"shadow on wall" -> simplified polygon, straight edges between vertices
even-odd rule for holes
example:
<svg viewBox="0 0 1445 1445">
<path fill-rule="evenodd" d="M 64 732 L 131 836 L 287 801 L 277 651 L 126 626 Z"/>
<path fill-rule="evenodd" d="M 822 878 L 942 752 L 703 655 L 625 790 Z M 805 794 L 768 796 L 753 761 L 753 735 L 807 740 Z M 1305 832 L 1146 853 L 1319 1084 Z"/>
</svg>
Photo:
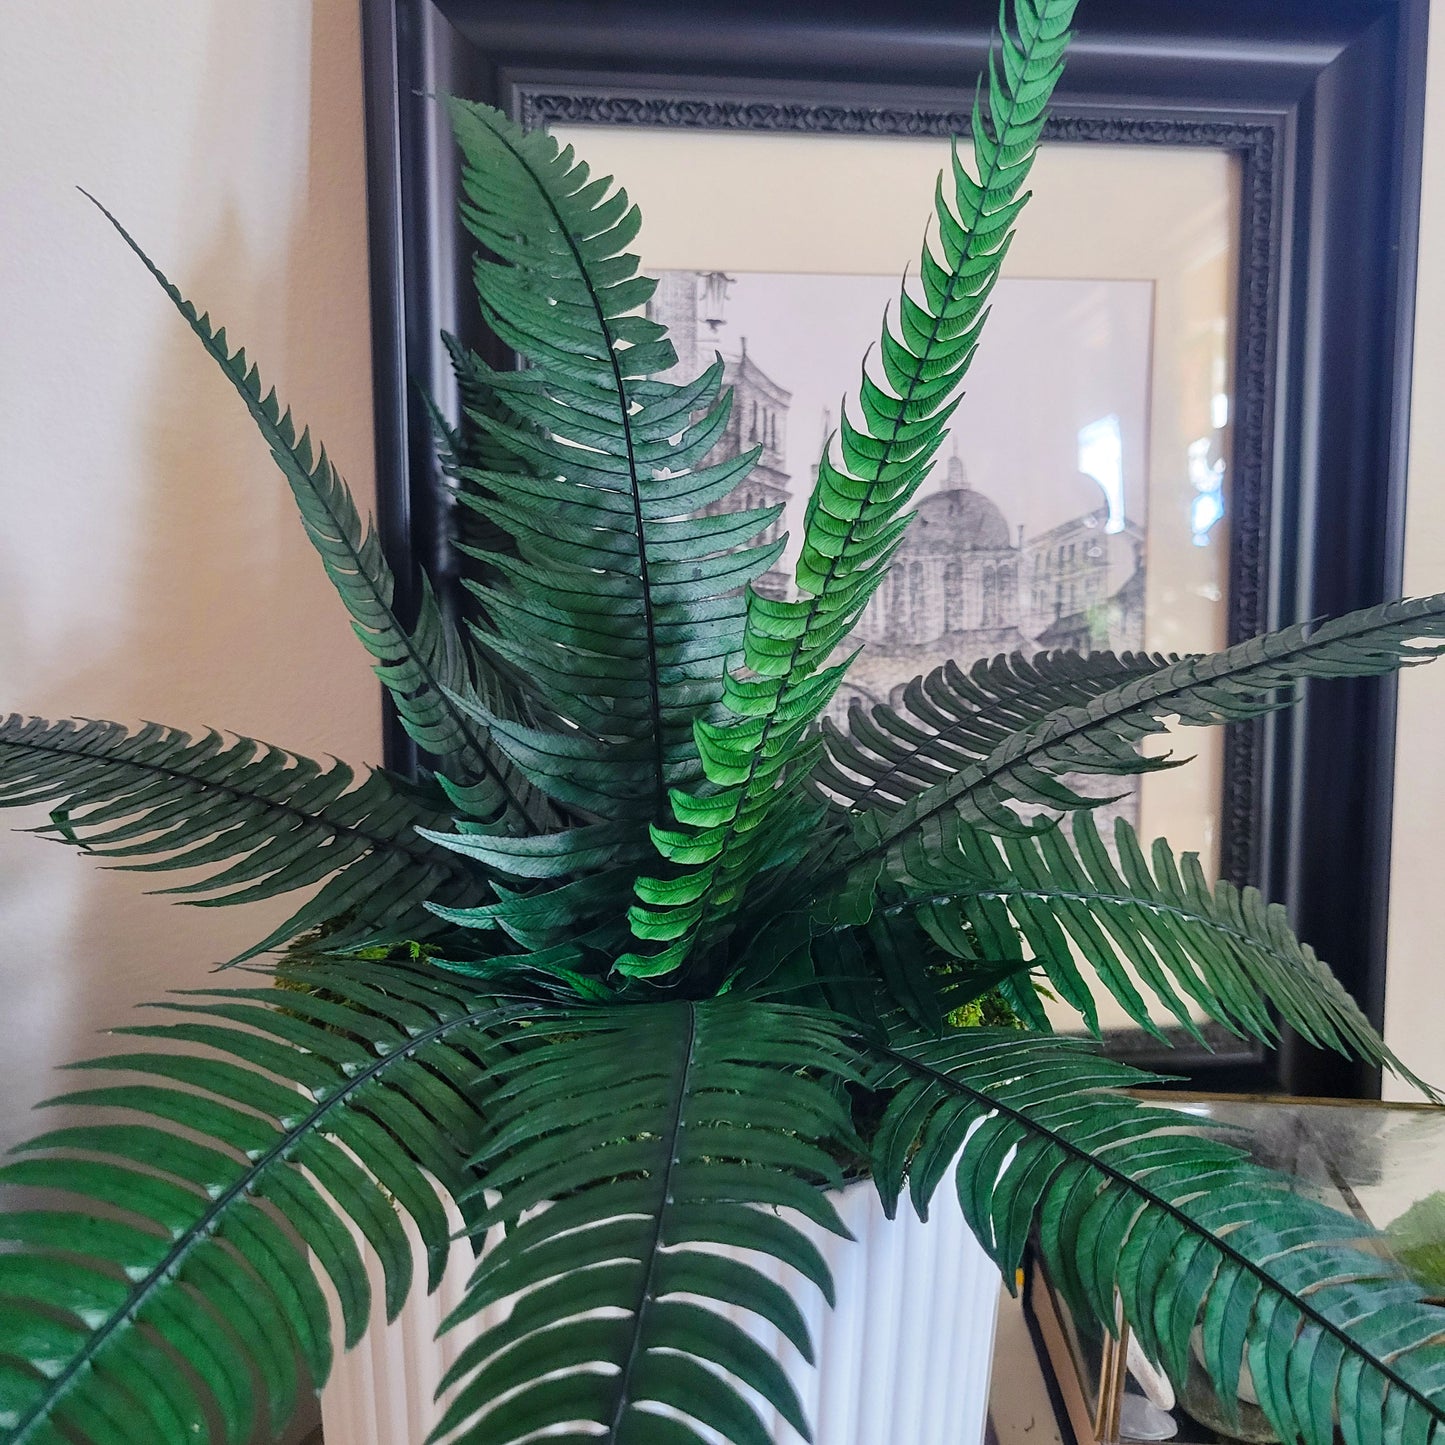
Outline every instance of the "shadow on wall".
<svg viewBox="0 0 1445 1445">
<path fill-rule="evenodd" d="M 297 520 L 291 497 L 237 397 L 159 290 L 152 289 L 160 360 L 140 381 L 126 374 L 124 352 L 111 362 L 117 381 L 145 414 L 144 482 L 135 495 L 143 516 L 119 595 L 100 597 L 76 651 L 92 660 L 72 670 L 21 649 L 21 677 L 7 680 L 3 706 L 162 721 L 197 731 L 216 723 L 306 752 L 334 752 L 360 763 L 380 757 L 375 681 Z M 371 424 L 359 18 L 353 0 L 313 0 L 308 15 L 290 2 L 240 7 L 212 0 L 199 125 L 183 141 L 196 187 L 231 164 L 276 168 L 274 245 L 257 246 L 255 221 L 231 203 L 220 216 L 195 216 L 193 231 L 211 236 L 192 261 L 153 250 L 154 258 L 201 307 L 234 324 L 233 333 L 346 469 L 364 510 L 370 495 Z M 205 986 L 209 968 L 267 930 L 300 899 L 231 910 L 184 909 L 141 893 L 193 875 L 102 872 L 72 850 L 7 838 L 0 911 L 11 940 L 48 939 L 43 950 L 0 966 L 6 997 L 6 1110 L 0 1113 L 0 1146 L 35 1130 L 25 1106 L 68 1085 L 47 1071 L 67 1058 L 96 1053 L 96 1030 L 127 1022 L 133 1005 L 173 988 Z M 309 129 L 303 154 L 267 155 L 264 122 L 273 98 L 303 117 L 309 83 Z M 277 63 L 280 45 L 309 45 L 309 77 L 300 68 Z M 0 825 L 42 825 L 43 811 L 0 815 Z M 21 616 L 25 598 L 8 595 L 0 575 L 0 608 Z M 125 220 L 126 196 L 105 191 L 101 197 Z M 79 485 L 103 488 L 104 478 L 86 477 Z"/>
</svg>

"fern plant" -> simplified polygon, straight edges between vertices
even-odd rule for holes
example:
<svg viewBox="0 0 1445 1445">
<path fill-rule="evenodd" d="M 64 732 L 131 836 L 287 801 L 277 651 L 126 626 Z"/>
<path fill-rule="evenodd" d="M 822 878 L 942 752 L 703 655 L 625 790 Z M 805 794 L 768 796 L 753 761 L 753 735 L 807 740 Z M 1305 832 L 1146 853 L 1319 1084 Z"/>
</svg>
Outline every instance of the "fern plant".
<svg viewBox="0 0 1445 1445">
<path fill-rule="evenodd" d="M 433 1289 L 451 1245 L 444 1198 L 457 1204 L 479 1256 L 458 1320 L 512 1305 L 457 1358 L 436 1438 L 499 1445 L 552 1433 L 625 1445 L 766 1440 L 744 1386 L 807 1431 L 787 1375 L 716 1306 L 740 1306 L 810 1352 L 794 1295 L 720 1245 L 764 1254 L 831 1299 L 829 1273 L 798 1221 L 841 1231 L 829 1193 L 861 1156 L 890 1212 L 906 1190 L 920 1213 L 951 1173 L 967 1218 L 1009 1282 L 1032 1234 L 1078 1312 L 1115 1329 L 1117 1308 L 1158 1364 L 1179 1380 L 1197 1333 L 1206 1370 L 1227 1402 L 1245 1368 L 1281 1437 L 1315 1444 L 1445 1440 L 1445 1317 L 1347 1220 L 1305 1201 L 1230 1146 L 1127 1094 L 1147 1078 L 1049 1031 L 1038 994 L 1045 985 L 1094 1028 L 1100 988 L 1148 1030 L 1162 1011 L 1269 1042 L 1280 1027 L 1405 1072 L 1281 910 L 1120 827 L 1110 852 L 1072 775 L 1145 772 L 1139 739 L 1173 724 L 1210 727 L 1285 705 L 1305 680 L 1387 673 L 1445 648 L 1445 596 L 1402 602 L 1200 656 L 1007 657 L 918 679 L 898 707 L 853 711 L 846 729 L 819 721 L 847 668 L 838 652 L 889 565 L 961 394 L 1068 44 L 1075 0 L 1012 0 L 976 100 L 970 142 L 938 187 L 930 240 L 816 477 L 789 599 L 750 589 L 781 551 L 758 542 L 774 513 L 726 506 L 756 454 L 709 462 L 729 415 L 719 364 L 683 385 L 631 247 L 641 222 L 626 193 L 555 141 L 478 104 L 452 102 L 484 319 L 529 365 L 503 372 L 451 342 L 466 414 L 438 436 L 462 509 L 466 625 L 454 628 L 429 587 L 414 618 L 397 614 L 392 575 L 336 468 L 218 327 L 141 257 L 253 415 L 382 683 L 431 766 L 418 781 L 315 762 L 249 739 L 12 717 L 0 725 L 0 804 L 49 807 L 51 833 L 122 867 L 191 873 L 171 891 L 208 906 L 313 889 L 285 924 L 256 944 L 244 979 L 169 998 L 62 1099 L 82 1121 L 38 1135 L 0 1166 L 18 1204 L 0 1220 L 0 1432 L 11 1445 L 140 1445 L 274 1433 L 364 1328 L 372 1301 L 358 1238 L 378 1258 L 389 1315 L 419 1286 L 404 1218 L 416 1227 Z"/>
</svg>

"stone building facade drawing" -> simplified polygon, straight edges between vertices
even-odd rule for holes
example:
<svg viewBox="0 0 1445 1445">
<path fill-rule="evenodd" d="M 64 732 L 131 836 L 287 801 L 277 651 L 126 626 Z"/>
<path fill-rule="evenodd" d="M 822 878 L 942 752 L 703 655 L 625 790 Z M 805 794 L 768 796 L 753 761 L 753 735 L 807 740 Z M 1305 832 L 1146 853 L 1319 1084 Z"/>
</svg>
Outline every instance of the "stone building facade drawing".
<svg viewBox="0 0 1445 1445">
<path fill-rule="evenodd" d="M 1063 521 L 1031 537 L 1006 515 L 1007 503 L 973 488 L 957 449 L 943 459 L 942 485 L 922 497 L 885 578 L 860 619 L 846 647 L 864 644 L 829 712 L 841 724 L 852 704 L 898 703 L 908 682 L 950 660 L 963 668 L 1005 652 L 1135 650 L 1143 647 L 1145 582 L 1144 531 L 1124 516 L 1112 530 L 1100 483 L 1082 473 L 1054 492 Z M 727 507 L 786 505 L 794 490 L 786 459 L 791 393 L 776 382 L 740 340 L 735 349 L 722 344 L 723 314 L 732 278 L 720 273 L 664 272 L 648 314 L 668 326 L 679 357 L 674 380 L 692 380 L 720 349 L 724 359 L 724 381 L 735 393 L 728 426 L 709 462 L 761 444 L 760 462 Z M 760 578 L 759 590 L 774 596 L 787 596 L 788 579 L 781 570 Z M 818 448 L 829 431 L 826 416 L 819 427 Z M 768 530 L 770 541 L 782 531 L 781 519 Z"/>
<path fill-rule="evenodd" d="M 745 337 L 736 355 L 724 355 L 723 389 L 732 388 L 733 402 L 725 431 L 701 466 L 762 446 L 762 451 L 750 474 L 735 493 L 707 510 L 714 512 L 786 506 L 791 493 L 786 465 L 787 427 L 792 394 L 767 375 L 748 354 Z M 650 318 L 667 326 L 679 360 L 666 379 L 678 382 L 691 381 L 714 360 L 723 309 L 732 279 L 723 273 L 663 272 L 647 312 Z M 765 595 L 782 598 L 786 591 L 785 573 L 775 568 L 762 576 L 755 585 Z M 780 515 L 758 540 L 771 543 L 781 536 L 786 527 Z"/>
<path fill-rule="evenodd" d="M 1022 579 L 1029 630 L 1040 650 L 1060 649 L 1087 652 L 1107 646 L 1118 652 L 1143 648 L 1144 563 L 1142 529 L 1126 519 L 1118 532 L 1108 532 L 1108 507 L 1101 506 L 1070 518 L 1029 541 Z M 1080 480 L 1097 494 L 1097 486 L 1087 477 Z"/>
<path fill-rule="evenodd" d="M 897 703 L 908 681 L 951 660 L 963 668 L 1003 653 L 1134 651 L 1143 647 L 1145 566 L 1142 528 L 1125 518 L 1119 531 L 1108 532 L 1108 510 L 1093 479 L 1081 475 L 1075 489 L 1080 513 L 1029 539 L 1022 526 L 1012 527 L 999 504 L 972 487 L 957 451 L 945 461 L 942 488 L 922 498 L 888 573 L 855 629 L 854 640 L 867 643 L 829 711 L 841 724 L 851 704 Z"/>
</svg>

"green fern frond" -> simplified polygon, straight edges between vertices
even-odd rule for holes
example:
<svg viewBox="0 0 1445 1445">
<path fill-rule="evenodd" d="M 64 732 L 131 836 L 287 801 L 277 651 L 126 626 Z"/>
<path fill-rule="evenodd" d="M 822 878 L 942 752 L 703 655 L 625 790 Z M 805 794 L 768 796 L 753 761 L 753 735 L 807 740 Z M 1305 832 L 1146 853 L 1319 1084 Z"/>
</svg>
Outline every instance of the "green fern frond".
<svg viewBox="0 0 1445 1445">
<path fill-rule="evenodd" d="M 807 1011 L 742 1000 L 648 1005 L 533 1019 L 529 1046 L 498 1068 L 487 1142 L 476 1162 L 490 1204 L 473 1222 L 478 1233 L 501 1223 L 507 1232 L 483 1257 L 452 1324 L 503 1301 L 516 1300 L 507 1318 L 464 1349 L 446 1379 L 460 1388 L 434 1435 L 478 1445 L 511 1445 L 548 1429 L 591 1421 L 613 1445 L 699 1445 L 709 1428 L 736 1445 L 768 1445 L 768 1435 L 737 1386 L 753 1388 L 806 1437 L 809 1431 L 795 1393 L 776 1361 L 739 1328 L 701 1301 L 740 1306 L 775 1327 L 811 1360 L 807 1328 L 792 1296 L 753 1265 L 716 1253 L 709 1245 L 756 1252 L 791 1267 L 832 1298 L 831 1277 L 814 1244 L 776 1209 L 785 1206 L 825 1229 L 846 1233 L 821 1186 L 842 1183 L 834 1152 L 854 1137 L 838 1083 L 853 1076 L 848 1048 L 835 1023 Z"/>
<path fill-rule="evenodd" d="M 798 818 L 776 805 L 805 782 L 815 757 L 808 731 L 840 683 L 846 664 L 828 664 L 883 577 L 911 516 L 905 509 L 932 464 L 987 317 L 986 303 L 1007 251 L 1014 221 L 1029 197 L 1022 190 L 1044 122 L 1045 108 L 1061 72 L 1076 0 L 1022 0 L 1014 6 L 1016 35 L 1005 29 L 989 67 L 987 112 L 980 91 L 973 110 L 974 177 L 953 152 L 953 206 L 946 199 L 940 177 L 935 207 L 942 261 L 924 243 L 921 302 L 903 288 L 896 331 L 884 323 L 880 356 L 884 385 L 864 371 L 858 402 L 861 427 L 843 415 L 837 464 L 826 448 L 808 505 L 796 579 L 800 599 L 784 602 L 749 592 L 741 671 L 730 674 L 723 697 L 730 718 L 698 721 L 695 732 L 709 787 L 673 791 L 673 828 L 653 827 L 655 847 L 684 877 L 640 879 L 631 921 L 638 938 L 663 943 L 656 954 L 632 953 L 617 964 L 622 971 L 651 977 L 675 971 L 737 906 L 753 876 L 792 852 Z"/>
<path fill-rule="evenodd" d="M 442 615 L 429 581 L 424 576 L 416 628 L 407 628 L 393 610 L 394 580 L 372 526 L 363 524 L 347 486 L 323 449 L 314 450 L 308 431 L 298 435 L 289 410 L 283 410 L 274 390 L 266 391 L 258 369 L 248 361 L 244 349 L 231 350 L 224 329 L 216 329 L 144 253 L 136 241 L 103 205 L 89 197 L 159 284 L 240 395 L 291 488 L 306 531 L 350 616 L 355 634 L 375 660 L 374 669 L 392 697 L 406 732 L 428 753 L 434 756 L 451 798 L 464 813 L 506 831 L 540 831 L 556 823 L 547 800 L 512 768 L 457 699 L 471 695 L 477 683 L 460 639 Z"/>
<path fill-rule="evenodd" d="M 717 704 L 727 658 L 741 638 L 743 584 L 770 566 L 781 545 L 749 546 L 777 511 L 720 511 L 758 454 L 702 466 L 725 427 L 731 396 L 720 397 L 721 362 L 687 386 L 656 379 L 678 360 L 663 328 L 637 312 L 655 288 L 627 248 L 637 235 L 639 216 L 626 195 L 543 132 L 526 133 L 490 107 L 453 100 L 450 111 L 465 160 L 463 218 L 484 249 L 474 266 L 482 313 L 494 332 L 537 366 L 503 373 L 467 357 L 468 420 L 500 456 L 518 458 L 521 465 L 459 468 L 461 501 L 511 538 L 516 555 L 476 553 L 496 580 L 467 582 L 490 624 L 476 627 L 478 646 L 510 668 L 568 728 L 534 728 L 474 710 L 521 772 L 542 786 L 562 788 L 566 804 L 594 818 L 643 824 L 666 816 L 668 789 L 700 778 L 692 722 Z"/>
<path fill-rule="evenodd" d="M 1247 1365 L 1261 1405 L 1283 1440 L 1334 1445 L 1337 1425 L 1347 1445 L 1438 1439 L 1445 1430 L 1445 1310 L 1423 1302 L 1419 1288 L 1372 1246 L 1369 1226 L 1293 1192 L 1293 1181 L 1254 1166 L 1226 1144 L 1196 1136 L 1200 1122 L 1191 1116 L 1141 1105 L 1116 1093 L 1152 1080 L 1068 1041 L 1032 1038 L 1010 1031 L 970 1029 L 939 1039 L 910 1038 L 873 1051 L 880 1062 L 869 1082 L 891 1095 L 874 1143 L 876 1179 L 890 1213 L 906 1181 L 920 1215 L 951 1168 L 967 1221 L 1011 1284 L 1030 1232 L 1036 1230 L 1050 1273 L 1078 1314 L 1114 1331 L 1116 1297 L 1146 1354 L 1182 1386 L 1197 1329 L 1203 1364 L 1227 1409 L 1237 1398 L 1242 1367 Z"/>
<path fill-rule="evenodd" d="M 461 412 L 455 427 L 449 425 L 434 404 L 431 413 L 440 449 L 439 458 L 444 474 L 451 479 L 460 494 L 472 488 L 471 478 L 481 472 L 531 472 L 531 465 L 474 419 L 478 413 L 511 429 L 527 428 L 523 419 L 510 411 L 488 384 L 490 369 L 482 358 L 451 334 L 443 333 L 442 339 L 451 362 Z M 472 553 L 497 553 L 515 556 L 515 540 L 497 523 L 486 518 L 484 505 L 459 507 L 454 520 L 459 541 L 470 547 Z M 483 491 L 473 499 L 483 504 L 491 498 Z"/>
<path fill-rule="evenodd" d="M 485 474 L 532 474 L 535 468 L 474 418 L 481 415 L 487 423 L 500 423 L 503 431 L 537 431 L 509 408 L 487 381 L 491 370 L 479 355 L 449 333 L 441 333 L 451 362 L 460 410 L 455 427 L 449 424 L 436 403 L 426 399 L 437 441 L 439 466 L 450 485 L 453 504 L 449 520 L 453 545 L 463 560 L 458 568 L 470 582 L 493 588 L 504 583 L 503 573 L 483 559 L 501 556 L 517 559 L 517 541 L 489 511 L 497 496 L 475 479 Z M 560 717 L 545 708 L 534 682 L 494 657 L 497 678 L 508 682 L 508 688 L 477 689 L 483 705 L 494 714 L 555 729 L 567 726 Z M 454 599 L 466 623 L 481 625 L 486 635 L 496 634 L 496 625 L 476 595 L 464 585 Z"/>
<path fill-rule="evenodd" d="M 0 722 L 0 808 L 44 804 L 52 808 L 48 833 L 108 861 L 121 868 L 153 872 L 202 867 L 209 871 L 203 879 L 160 890 L 200 906 L 245 903 L 324 883 L 300 909 L 233 962 L 264 952 L 312 929 L 327 927 L 329 948 L 430 937 L 439 925 L 423 905 L 429 900 L 456 908 L 477 903 L 484 888 L 481 871 L 415 834 L 419 826 L 441 824 L 444 814 L 417 801 L 418 791 L 380 771 L 370 771 L 358 784 L 352 769 L 339 761 L 327 766 L 244 737 L 229 742 L 213 730 L 196 742 L 179 730 L 148 723 L 135 732 L 109 722 L 51 722 L 12 715 Z"/>
<path fill-rule="evenodd" d="M 482 363 L 454 337 L 444 332 L 441 337 L 450 357 L 462 411 L 456 426 L 451 425 L 436 402 L 429 395 L 424 397 L 437 449 L 437 461 L 448 500 L 447 522 L 449 542 L 463 559 L 487 555 L 516 555 L 515 541 L 502 527 L 474 507 L 462 505 L 459 498 L 468 491 L 467 475 L 477 470 L 526 469 L 520 459 L 503 450 L 486 432 L 469 421 L 468 412 L 477 408 L 515 425 L 520 423 L 487 390 L 478 370 Z M 494 667 L 483 670 L 476 691 L 484 707 L 496 715 L 535 723 L 538 700 L 526 680 L 496 660 Z M 458 588 L 453 599 L 464 624 L 490 621 L 465 588 Z M 495 582 L 498 574 L 483 563 L 459 561 L 457 570 L 471 569 L 479 580 Z"/>
<path fill-rule="evenodd" d="M 1155 676 L 1180 660 L 1174 655 L 1051 652 L 1026 659 L 1021 653 L 979 661 L 965 673 L 951 661 L 907 684 L 900 707 L 878 705 L 866 710 L 856 705 L 850 711 L 846 733 L 828 718 L 822 724 L 825 751 L 811 775 L 810 784 L 825 800 L 849 811 L 892 811 L 927 787 L 946 781 L 967 764 L 985 758 L 1018 733 L 1033 728 L 1058 709 L 1077 706 L 1124 685 Z"/>
<path fill-rule="evenodd" d="M 202 1438 L 246 1442 L 261 1416 L 278 1435 L 299 1399 L 301 1365 L 318 1388 L 331 1369 L 331 1323 L 312 1259 L 336 1289 L 348 1348 L 369 1322 L 371 1289 L 349 1220 L 381 1262 L 388 1315 L 395 1317 L 412 1285 L 413 1255 L 401 1219 L 414 1222 L 426 1247 L 432 1289 L 450 1250 L 449 1228 L 433 1179 L 454 1196 L 469 1181 L 465 1157 L 481 1137 L 479 1110 L 488 1090 L 487 1066 L 529 1013 L 529 1006 L 484 997 L 433 969 L 351 962 L 344 969 L 313 967 L 287 973 L 291 988 L 216 989 L 170 1005 L 185 1021 L 123 1030 L 174 1047 L 118 1055 L 79 1066 L 121 1071 L 144 1079 L 77 1091 L 50 1102 L 85 1109 L 87 1121 L 32 1139 L 0 1167 L 0 1185 L 61 1192 L 62 1202 L 0 1216 L 0 1297 L 0 1428 L 8 1445 L 84 1438 L 143 1445 Z M 212 1414 L 224 1423 L 221 1437 L 209 1434 Z"/>
<path fill-rule="evenodd" d="M 627 943 L 624 908 L 638 868 L 644 865 L 648 844 L 640 830 L 612 820 L 530 837 L 505 837 L 459 822 L 455 833 L 421 829 L 422 838 L 481 863 L 489 873 L 507 881 L 493 884 L 494 901 L 476 907 L 448 908 L 443 902 L 429 906 L 440 918 L 461 928 L 503 932 L 522 947 L 486 963 L 486 977 L 524 977 L 569 981 L 585 997 L 609 996 L 616 991 L 607 981 L 614 960 Z"/>
<path fill-rule="evenodd" d="M 1177 858 L 1162 839 L 1153 843 L 1151 867 L 1130 824 L 1115 820 L 1117 865 L 1104 846 L 1091 813 L 1079 812 L 1073 820 L 1073 846 L 1061 827 L 1033 836 L 999 838 L 965 827 L 948 854 L 904 862 L 910 889 L 928 890 L 883 911 L 913 917 L 951 957 L 1026 960 L 1045 975 L 1055 992 L 1097 1029 L 1095 1000 L 1077 962 L 1086 959 L 1101 983 L 1141 1029 L 1159 1034 L 1140 988 L 1151 993 L 1186 1029 L 1200 1037 L 1188 1001 L 1234 1032 L 1273 1044 L 1279 1031 L 1270 1009 L 1313 1044 L 1384 1067 L 1431 1093 L 1393 1054 L 1330 970 L 1293 932 L 1281 905 L 1266 903 L 1256 890 L 1220 881 L 1211 888 L 1194 853 Z"/>
<path fill-rule="evenodd" d="M 877 868 L 880 860 L 907 853 L 911 858 L 935 857 L 957 847 L 961 828 L 971 824 L 1004 832 L 1029 831 L 1014 809 L 1019 802 L 1063 810 L 1096 806 L 1101 799 L 1082 796 L 1060 779 L 1070 772 L 1125 776 L 1174 765 L 1174 759 L 1142 757 L 1137 748 L 1143 738 L 1168 731 L 1171 718 L 1186 726 L 1208 726 L 1254 718 L 1293 702 L 1295 685 L 1307 679 L 1376 676 L 1430 660 L 1445 650 L 1445 643 L 1422 644 L 1420 639 L 1445 637 L 1445 594 L 1392 602 L 1315 625 L 1299 624 L 1206 656 L 1186 657 L 1147 677 L 1118 686 L 1081 705 L 1063 707 L 999 745 L 982 761 L 968 763 L 947 780 L 933 784 L 892 813 L 867 812 L 854 821 L 854 838 L 822 866 L 817 877 L 834 885 L 849 867 Z"/>
</svg>

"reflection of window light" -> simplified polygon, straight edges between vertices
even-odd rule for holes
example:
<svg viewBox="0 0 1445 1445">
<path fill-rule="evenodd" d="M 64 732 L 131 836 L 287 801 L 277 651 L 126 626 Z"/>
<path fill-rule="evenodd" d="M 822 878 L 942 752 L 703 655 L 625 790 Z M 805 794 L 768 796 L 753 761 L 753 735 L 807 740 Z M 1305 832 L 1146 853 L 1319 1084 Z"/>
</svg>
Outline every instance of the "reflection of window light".
<svg viewBox="0 0 1445 1445">
<path fill-rule="evenodd" d="M 1088 424 L 1078 431 L 1078 470 L 1094 479 L 1104 491 L 1108 507 L 1108 517 L 1105 528 L 1108 533 L 1120 533 L 1125 526 L 1123 483 L 1122 435 L 1119 416 L 1111 414 Z"/>
<path fill-rule="evenodd" d="M 1189 444 L 1187 452 L 1189 478 L 1196 494 L 1190 505 L 1190 521 L 1193 544 L 1199 548 L 1209 545 L 1211 529 L 1224 517 L 1223 483 L 1226 466 L 1221 458 L 1210 462 L 1211 439 L 1202 438 Z"/>
<path fill-rule="evenodd" d="M 1221 430 L 1228 424 L 1229 408 L 1229 398 L 1226 392 L 1217 392 L 1211 399 L 1211 425 L 1216 430 Z"/>
</svg>

